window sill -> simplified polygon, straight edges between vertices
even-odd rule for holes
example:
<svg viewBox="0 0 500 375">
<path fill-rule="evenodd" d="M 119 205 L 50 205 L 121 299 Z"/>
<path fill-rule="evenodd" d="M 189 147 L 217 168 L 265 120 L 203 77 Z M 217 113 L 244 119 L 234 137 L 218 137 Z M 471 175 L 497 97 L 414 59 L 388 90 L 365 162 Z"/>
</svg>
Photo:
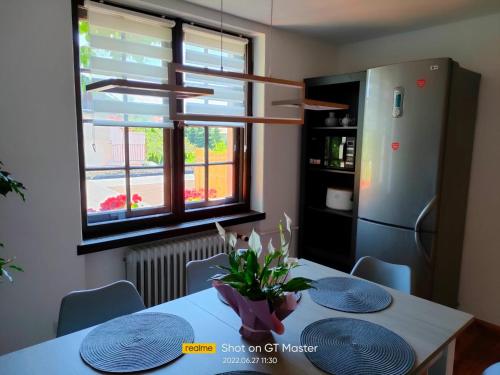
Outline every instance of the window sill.
<svg viewBox="0 0 500 375">
<path fill-rule="evenodd" d="M 196 220 L 166 226 L 134 231 L 84 240 L 77 246 L 77 254 L 82 255 L 125 246 L 136 245 L 141 243 L 170 238 L 174 237 L 208 230 L 215 229 L 214 223 L 218 222 L 224 226 L 228 226 L 261 220 L 265 219 L 265 213 L 254 211 L 247 212 L 228 215 L 206 219 Z"/>
</svg>

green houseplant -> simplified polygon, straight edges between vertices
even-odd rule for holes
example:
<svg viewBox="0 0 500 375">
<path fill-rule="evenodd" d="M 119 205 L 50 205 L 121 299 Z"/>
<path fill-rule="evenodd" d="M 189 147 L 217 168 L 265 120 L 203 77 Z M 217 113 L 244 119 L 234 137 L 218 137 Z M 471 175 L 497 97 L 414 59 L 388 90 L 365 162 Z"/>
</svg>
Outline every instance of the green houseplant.
<svg viewBox="0 0 500 375">
<path fill-rule="evenodd" d="M 11 192 L 17 194 L 24 202 L 25 200 L 24 191 L 26 190 L 25 186 L 20 182 L 11 177 L 10 173 L 4 170 L 2 161 L 0 164 L 0 194 L 4 196 Z M 13 277 L 9 274 L 8 269 L 19 271 L 24 271 L 20 266 L 13 263 L 16 258 L 6 258 L 0 257 L 0 281 L 6 279 L 11 282 L 13 281 Z M 0 247 L 4 247 L 4 243 L 0 243 Z"/>
<path fill-rule="evenodd" d="M 235 233 L 228 233 L 217 223 L 216 225 L 220 235 L 229 246 L 229 267 L 219 266 L 225 273 L 216 274 L 212 278 L 214 287 L 221 293 L 232 308 L 242 318 L 242 326 L 239 332 L 245 337 L 251 339 L 260 339 L 271 331 L 281 334 L 285 331 L 281 321 L 297 307 L 297 292 L 312 288 L 312 280 L 301 277 L 297 277 L 289 279 L 290 271 L 299 266 L 297 259 L 289 257 L 288 253 L 292 239 L 291 219 L 285 214 L 286 228 L 281 221 L 278 226 L 280 244 L 276 249 L 270 239 L 266 255 L 262 254 L 262 248 L 260 236 L 253 230 L 248 241 L 248 249 L 236 249 L 237 239 Z M 288 240 L 284 234 L 288 232 Z"/>
</svg>

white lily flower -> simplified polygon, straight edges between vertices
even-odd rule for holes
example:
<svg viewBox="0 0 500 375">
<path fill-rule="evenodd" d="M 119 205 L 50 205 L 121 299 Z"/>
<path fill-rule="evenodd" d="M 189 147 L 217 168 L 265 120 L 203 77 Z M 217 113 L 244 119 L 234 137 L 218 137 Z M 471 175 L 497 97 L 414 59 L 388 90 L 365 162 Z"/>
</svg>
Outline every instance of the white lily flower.
<svg viewBox="0 0 500 375">
<path fill-rule="evenodd" d="M 275 249 L 272 243 L 272 237 L 269 241 L 268 248 L 268 253 L 272 255 L 273 254 L 275 253 Z"/>
<path fill-rule="evenodd" d="M 226 239 L 226 232 L 224 228 L 217 222 L 215 224 L 217 228 L 219 235 L 225 242 Z"/>
<path fill-rule="evenodd" d="M 251 249 L 256 253 L 257 257 L 259 257 L 262 250 L 262 246 L 260 236 L 254 231 L 256 230 L 252 230 L 252 232 L 249 238 L 248 244 Z"/>
<path fill-rule="evenodd" d="M 292 231 L 292 227 L 291 229 L 292 222 L 291 218 L 285 213 L 284 214 L 286 221 L 286 228 L 287 230 L 291 235 Z"/>
<path fill-rule="evenodd" d="M 236 246 L 237 242 L 237 238 L 235 234 L 233 233 L 229 233 L 228 236 L 228 243 L 230 247 L 234 249 Z"/>
<path fill-rule="evenodd" d="M 7 271 L 8 270 L 2 269 L 2 273 L 5 278 L 8 278 L 6 279 L 10 282 L 13 282 L 13 279 Z"/>
</svg>

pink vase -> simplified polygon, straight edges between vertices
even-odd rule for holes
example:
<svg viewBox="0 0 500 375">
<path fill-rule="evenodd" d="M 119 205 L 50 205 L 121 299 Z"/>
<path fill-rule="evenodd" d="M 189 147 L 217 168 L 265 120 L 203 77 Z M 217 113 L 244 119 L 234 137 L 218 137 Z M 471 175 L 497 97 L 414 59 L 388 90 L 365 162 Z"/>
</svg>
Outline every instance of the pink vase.
<svg viewBox="0 0 500 375">
<path fill-rule="evenodd" d="M 235 289 L 219 281 L 215 280 L 213 285 L 226 300 L 231 308 L 241 317 L 242 325 L 239 331 L 241 335 L 247 339 L 254 341 L 259 341 L 264 339 L 269 336 L 272 330 L 278 334 L 283 334 L 285 329 L 282 320 L 295 310 L 297 306 L 297 296 L 293 293 L 288 293 L 284 295 L 280 304 L 272 310 L 268 301 L 266 300 L 253 301 L 243 296 Z"/>
</svg>

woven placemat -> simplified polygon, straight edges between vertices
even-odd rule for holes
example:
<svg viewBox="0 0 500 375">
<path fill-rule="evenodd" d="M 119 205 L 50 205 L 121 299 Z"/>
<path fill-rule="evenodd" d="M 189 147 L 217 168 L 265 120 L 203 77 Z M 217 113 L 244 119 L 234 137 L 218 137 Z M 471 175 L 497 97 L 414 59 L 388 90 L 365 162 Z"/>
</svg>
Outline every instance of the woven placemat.
<svg viewBox="0 0 500 375">
<path fill-rule="evenodd" d="M 164 313 L 139 313 L 124 316 L 106 322 L 92 330 L 84 339 L 80 348 L 80 355 L 85 362 L 95 369 L 108 372 L 122 373 L 148 370 L 165 364 L 182 355 L 182 343 L 192 343 L 194 339 L 194 332 L 190 324 L 184 319 L 178 316 Z"/>
<path fill-rule="evenodd" d="M 330 277 L 317 280 L 313 285 L 317 289 L 310 289 L 309 292 L 313 301 L 323 306 L 340 311 L 358 313 L 366 313 L 379 311 L 388 307 L 392 301 L 392 296 L 384 289 L 372 283 L 359 279 L 344 277 Z"/>
<path fill-rule="evenodd" d="M 344 318 L 331 318 L 315 322 L 306 327 L 301 334 L 301 345 L 317 346 L 317 352 L 305 352 L 306 356 L 315 366 L 328 373 L 338 375 L 401 375 L 406 374 L 413 368 L 415 361 L 415 353 L 409 344 L 399 336 L 391 331 L 379 325 L 358 319 Z"/>
</svg>

